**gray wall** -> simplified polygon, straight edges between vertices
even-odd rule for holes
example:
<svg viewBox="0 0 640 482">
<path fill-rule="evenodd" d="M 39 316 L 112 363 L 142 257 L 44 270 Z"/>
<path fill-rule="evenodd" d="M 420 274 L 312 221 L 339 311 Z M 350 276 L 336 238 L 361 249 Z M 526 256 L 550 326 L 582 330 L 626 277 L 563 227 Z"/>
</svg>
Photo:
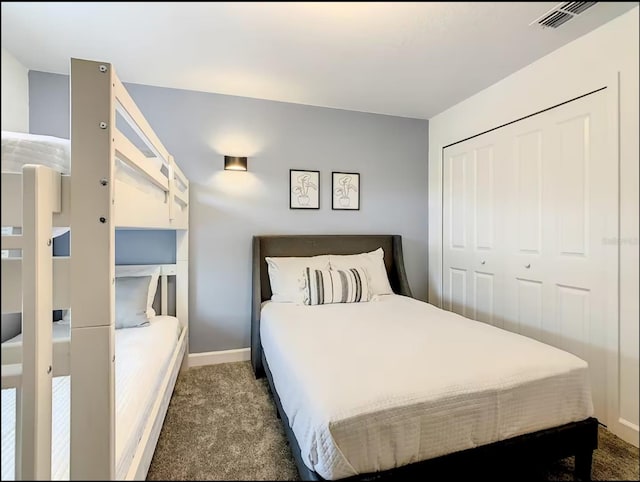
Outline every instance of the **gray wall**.
<svg viewBox="0 0 640 482">
<path fill-rule="evenodd" d="M 190 352 L 202 352 L 248 347 L 250 338 L 251 237 L 260 234 L 362 233 L 360 234 L 402 234 L 408 277 L 414 294 L 425 301 L 427 294 L 427 182 L 428 121 L 420 120 L 133 84 L 126 84 L 129 91 L 165 145 L 179 163 L 191 183 L 190 268 Z M 30 72 L 30 131 L 34 133 L 69 137 L 68 77 L 56 74 Z M 320 210 L 290 210 L 288 196 L 289 172 L 291 168 L 321 170 Z M 331 171 L 361 172 L 361 209 L 357 211 L 332 211 L 331 206 Z M 224 154 L 249 156 L 249 171 L 245 173 L 223 171 Z M 145 245 L 129 241 L 117 246 L 118 251 L 127 250 L 127 260 L 144 255 Z"/>
<path fill-rule="evenodd" d="M 175 252 L 176 240 L 175 231 L 155 230 L 135 230 L 123 229 L 116 231 L 115 238 L 116 247 L 115 258 L 115 263 L 119 265 L 142 264 L 173 264 L 177 261 Z M 70 245 L 70 231 L 54 239 L 53 248 L 53 256 L 68 256 Z"/>
</svg>

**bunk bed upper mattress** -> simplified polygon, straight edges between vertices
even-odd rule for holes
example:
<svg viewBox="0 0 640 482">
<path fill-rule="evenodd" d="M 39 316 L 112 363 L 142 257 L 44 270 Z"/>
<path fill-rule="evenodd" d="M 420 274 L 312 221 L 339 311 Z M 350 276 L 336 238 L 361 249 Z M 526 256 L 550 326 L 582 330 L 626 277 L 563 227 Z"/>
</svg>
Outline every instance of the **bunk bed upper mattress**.
<svg viewBox="0 0 640 482">
<path fill-rule="evenodd" d="M 71 174 L 71 140 L 50 136 L 2 131 L 1 148 L 1 172 L 21 173 L 23 165 L 30 164 L 44 165 L 63 174 Z M 164 191 L 145 179 L 145 176 L 129 166 L 116 157 L 116 178 L 134 186 L 138 189 L 152 196 L 159 201 L 164 201 L 165 197 Z M 155 169 L 160 171 L 162 163 L 158 158 L 148 157 L 149 162 L 153 164 Z M 54 228 L 56 237 L 69 229 Z"/>
<path fill-rule="evenodd" d="M 1 152 L 2 172 L 14 172 L 21 173 L 23 164 L 43 164 L 61 173 L 68 174 L 70 169 L 70 140 L 51 136 L 2 131 L 1 138 Z"/>
<path fill-rule="evenodd" d="M 587 418 L 593 414 L 587 363 L 571 354 L 531 339 L 475 321 L 404 296 L 386 295 L 373 302 L 309 306 L 267 301 L 262 309 L 260 330 L 263 349 L 274 384 L 299 445 L 304 463 L 326 479 L 336 479 L 388 469 Z"/>
<path fill-rule="evenodd" d="M 152 403 L 156 400 L 161 383 L 179 338 L 181 328 L 177 318 L 168 316 L 155 316 L 149 326 L 116 330 L 116 360 L 115 364 L 116 402 L 116 429 L 115 433 L 116 479 L 123 480 L 127 474 L 142 435 Z M 53 378 L 52 427 L 52 480 L 69 480 L 70 392 L 70 376 Z M 14 480 L 15 474 L 14 462 L 15 458 L 15 389 L 2 390 L 2 480 Z M 69 325 L 54 323 L 56 332 L 67 330 Z M 15 343 L 19 340 L 9 340 L 8 343 Z"/>
</svg>

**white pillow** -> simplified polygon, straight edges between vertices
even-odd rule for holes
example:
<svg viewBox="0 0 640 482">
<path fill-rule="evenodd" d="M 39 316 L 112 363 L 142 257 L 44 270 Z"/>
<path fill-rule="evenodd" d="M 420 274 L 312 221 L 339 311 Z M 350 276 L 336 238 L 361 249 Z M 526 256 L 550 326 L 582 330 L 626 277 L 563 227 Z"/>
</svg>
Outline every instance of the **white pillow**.
<svg viewBox="0 0 640 482">
<path fill-rule="evenodd" d="M 330 265 L 328 255 L 322 255 L 310 257 L 264 257 L 268 267 L 268 271 L 272 294 L 271 301 L 278 302 L 303 303 L 304 270 L 308 267 L 313 269 L 328 270 Z"/>
<path fill-rule="evenodd" d="M 116 278 L 116 294 L 115 317 L 116 329 L 125 328 L 134 328 L 140 326 L 145 326 L 149 324 L 149 320 L 155 316 L 156 312 L 153 308 L 153 303 L 158 285 L 158 279 L 160 274 L 159 269 L 155 269 L 151 275 L 147 276 L 120 276 Z M 68 325 L 71 321 L 71 310 L 62 310 L 62 319 L 58 322 L 62 325 Z"/>
<path fill-rule="evenodd" d="M 370 293 L 368 277 L 363 267 L 344 270 L 319 270 L 308 268 L 305 270 L 304 279 L 305 283 L 304 290 L 304 305 L 315 305 L 335 303 L 345 303 L 366 302 L 370 300 Z"/>
<path fill-rule="evenodd" d="M 146 311 L 150 319 L 157 314 L 156 313 L 152 306 L 155 298 L 158 284 L 160 269 L 158 266 L 151 265 L 147 266 L 143 265 L 134 265 L 130 266 L 124 265 L 118 265 L 115 267 L 116 273 L 116 280 L 119 277 L 143 277 L 147 278 L 148 284 L 148 288 L 146 302 Z"/>
<path fill-rule="evenodd" d="M 148 325 L 151 317 L 156 316 L 154 311 L 152 315 L 148 310 L 148 295 L 149 287 L 152 276 L 145 276 L 141 277 L 120 277 L 116 278 L 115 309 L 115 329 L 138 327 Z"/>
<path fill-rule="evenodd" d="M 330 255 L 330 261 L 331 269 L 343 270 L 355 267 L 363 267 L 369 275 L 369 283 L 372 296 L 380 295 L 393 294 L 388 278 L 387 272 L 384 263 L 384 252 L 381 247 L 376 250 L 371 252 L 351 255 Z"/>
<path fill-rule="evenodd" d="M 117 275 L 116 280 L 115 305 L 115 329 L 146 326 L 156 313 L 152 306 L 156 294 L 159 276 L 159 267 L 137 267 L 120 265 L 116 267 Z M 70 324 L 71 319 L 70 310 L 63 310 L 63 317 L 59 324 Z M 127 273 L 133 276 L 122 276 Z"/>
</svg>

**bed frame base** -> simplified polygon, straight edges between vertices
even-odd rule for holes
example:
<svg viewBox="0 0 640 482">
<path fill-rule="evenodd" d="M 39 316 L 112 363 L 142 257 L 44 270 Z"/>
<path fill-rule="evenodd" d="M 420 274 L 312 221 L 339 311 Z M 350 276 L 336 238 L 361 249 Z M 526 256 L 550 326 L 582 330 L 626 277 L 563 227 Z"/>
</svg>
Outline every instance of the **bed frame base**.
<svg viewBox="0 0 640 482">
<path fill-rule="evenodd" d="M 379 472 L 363 474 L 343 479 L 345 481 L 371 481 L 402 480 L 428 476 L 436 480 L 468 478 L 512 479 L 525 480 L 541 479 L 544 465 L 568 456 L 575 456 L 575 477 L 580 480 L 591 480 L 592 454 L 598 445 L 598 421 L 594 418 L 589 418 L 578 422 L 574 422 L 482 446 Z M 263 353 L 262 364 L 275 405 L 283 426 L 300 476 L 302 480 L 318 481 L 325 480 L 318 474 L 307 467 L 302 460 L 300 447 L 290 426 L 288 418 L 282 407 L 279 397 L 275 389 L 270 369 Z"/>
</svg>

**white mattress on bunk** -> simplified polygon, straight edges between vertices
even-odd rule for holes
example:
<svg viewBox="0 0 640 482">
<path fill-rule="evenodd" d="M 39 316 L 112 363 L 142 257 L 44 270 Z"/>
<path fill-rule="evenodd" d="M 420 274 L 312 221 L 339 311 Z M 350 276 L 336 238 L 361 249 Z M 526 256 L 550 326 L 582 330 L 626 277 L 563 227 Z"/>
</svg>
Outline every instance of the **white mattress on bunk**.
<svg viewBox="0 0 640 482">
<path fill-rule="evenodd" d="M 69 324 L 64 322 L 53 322 L 52 333 L 52 338 L 55 340 L 63 340 L 69 337 Z M 22 332 L 14 337 L 3 342 L 2 343 L 2 350 L 4 355 L 6 348 L 11 350 L 16 349 L 21 350 L 22 340 Z"/>
<path fill-rule="evenodd" d="M 57 137 L 2 131 L 1 172 L 11 172 L 20 173 L 24 164 L 38 164 L 47 166 L 63 174 L 69 174 L 71 170 L 70 151 L 70 140 Z M 165 197 L 164 191 L 148 181 L 144 175 L 124 163 L 121 159 L 116 159 L 116 178 L 132 185 L 159 200 L 164 201 Z M 163 163 L 157 157 L 147 157 L 148 161 L 159 171 Z"/>
<path fill-rule="evenodd" d="M 2 172 L 21 172 L 24 164 L 44 164 L 59 172 L 68 174 L 70 166 L 70 140 L 51 136 L 1 131 L 1 152 Z"/>
<path fill-rule="evenodd" d="M 403 296 L 389 295 L 372 302 L 313 306 L 267 302 L 261 312 L 261 340 L 277 391 L 299 445 L 304 463 L 326 479 L 335 479 L 392 468 L 587 418 L 593 414 L 587 363 L 573 355 L 529 338 L 487 325 Z"/>
<path fill-rule="evenodd" d="M 122 480 L 126 476 L 142 435 L 152 405 L 159 395 L 160 383 L 167 370 L 171 355 L 176 347 L 180 332 L 180 326 L 177 318 L 168 316 L 156 316 L 149 326 L 116 330 L 116 360 L 115 364 L 116 400 L 116 439 L 115 446 L 116 468 L 116 478 Z M 69 377 L 55 377 L 53 381 L 52 469 L 52 480 L 69 480 L 70 392 Z M 15 438 L 15 389 L 2 390 L 2 480 L 14 480 Z"/>
</svg>

